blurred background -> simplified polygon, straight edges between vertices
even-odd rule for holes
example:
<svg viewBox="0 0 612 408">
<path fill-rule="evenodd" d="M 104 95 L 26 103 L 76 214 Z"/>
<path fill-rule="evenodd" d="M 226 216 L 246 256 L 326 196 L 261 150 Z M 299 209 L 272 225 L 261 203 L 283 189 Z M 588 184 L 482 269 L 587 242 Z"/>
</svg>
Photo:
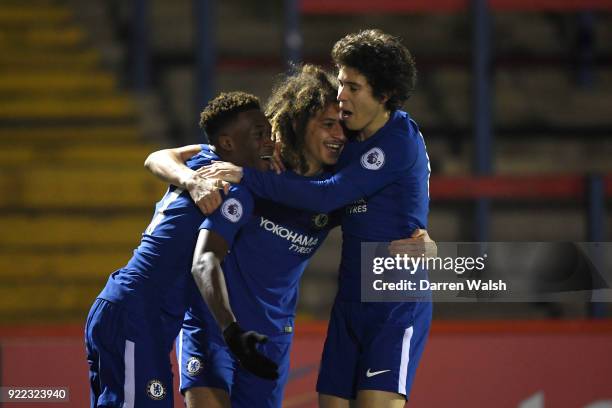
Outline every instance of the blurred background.
<svg viewBox="0 0 612 408">
<path fill-rule="evenodd" d="M 0 382 L 18 371 L 6 364 L 6 343 L 21 336 L 46 340 L 63 334 L 78 337 L 88 309 L 110 273 L 127 262 L 166 187 L 144 171 L 143 161 L 154 149 L 206 141 L 197 127 L 199 110 L 219 91 L 239 90 L 252 92 L 265 102 L 275 78 L 292 60 L 316 63 L 330 68 L 330 48 L 343 35 L 366 28 L 378 28 L 402 38 L 415 57 L 419 71 L 418 89 L 404 107 L 420 125 L 432 161 L 430 235 L 437 241 L 608 241 L 612 220 L 612 0 L 432 0 L 426 1 L 248 0 L 1 0 L 0 7 L 0 226 L 0 344 L 5 344 Z M 460 328 L 491 336 L 538 332 L 558 338 L 587 333 L 610 333 L 611 305 L 586 303 L 534 303 L 474 304 L 436 304 L 434 328 L 442 336 L 462 336 Z M 314 321 L 305 332 L 321 339 L 335 291 L 341 239 L 337 230 L 316 255 L 303 279 L 299 311 L 301 322 Z M 316 371 L 317 346 L 303 347 L 314 356 L 306 366 Z M 309 395 L 287 406 L 312 405 L 312 388 Z M 610 369 L 612 352 L 608 347 L 603 360 Z M 540 407 L 537 387 L 533 389 L 534 407 Z M 596 347 L 588 340 L 584 348 Z"/>
</svg>

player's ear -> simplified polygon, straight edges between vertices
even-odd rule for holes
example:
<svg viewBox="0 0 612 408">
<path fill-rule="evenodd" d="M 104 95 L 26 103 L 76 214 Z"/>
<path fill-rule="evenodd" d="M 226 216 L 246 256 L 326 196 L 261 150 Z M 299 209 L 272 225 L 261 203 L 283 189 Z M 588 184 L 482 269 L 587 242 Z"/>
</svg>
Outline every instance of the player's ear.
<svg viewBox="0 0 612 408">
<path fill-rule="evenodd" d="M 235 148 L 235 144 L 233 138 L 229 135 L 225 133 L 221 133 L 218 137 L 218 144 L 220 148 L 226 151 L 233 151 Z"/>
</svg>

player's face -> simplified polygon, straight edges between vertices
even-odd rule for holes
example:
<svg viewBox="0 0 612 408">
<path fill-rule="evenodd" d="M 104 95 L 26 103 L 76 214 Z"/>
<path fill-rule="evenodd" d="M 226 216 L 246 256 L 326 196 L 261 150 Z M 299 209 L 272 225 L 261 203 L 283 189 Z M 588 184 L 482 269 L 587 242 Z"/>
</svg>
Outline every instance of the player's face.
<svg viewBox="0 0 612 408">
<path fill-rule="evenodd" d="M 340 110 L 338 105 L 334 103 L 329 105 L 323 110 L 319 111 L 316 115 L 309 120 L 306 128 L 304 154 L 309 166 L 309 173 L 317 173 L 324 165 L 333 165 L 337 162 L 346 140 L 339 118 Z"/>
<path fill-rule="evenodd" d="M 269 169 L 269 160 L 273 152 L 274 145 L 271 139 L 271 127 L 265 115 L 259 110 L 249 110 L 238 115 L 233 128 L 233 138 L 236 142 L 235 159 L 237 165 L 255 168 L 259 170 L 264 171 Z"/>
<path fill-rule="evenodd" d="M 372 93 L 372 89 L 366 78 L 356 69 L 346 66 L 341 66 L 339 70 L 338 79 L 340 83 L 337 98 L 340 104 L 341 118 L 348 129 L 358 131 L 365 137 L 369 137 L 385 124 L 388 119 L 389 112 L 385 108 L 384 101 L 374 97 Z"/>
</svg>

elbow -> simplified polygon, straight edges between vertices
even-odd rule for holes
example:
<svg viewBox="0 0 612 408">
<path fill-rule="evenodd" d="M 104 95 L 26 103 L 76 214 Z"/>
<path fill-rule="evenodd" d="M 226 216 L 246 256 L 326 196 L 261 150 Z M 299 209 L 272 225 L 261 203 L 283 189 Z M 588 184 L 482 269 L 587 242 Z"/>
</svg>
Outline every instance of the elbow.
<svg viewBox="0 0 612 408">
<path fill-rule="evenodd" d="M 154 159 L 153 157 L 155 154 L 156 153 L 152 153 L 148 155 L 144 162 L 144 167 L 149 170 L 151 170 L 152 166 L 152 163 Z"/>
<path fill-rule="evenodd" d="M 159 166 L 157 165 L 163 165 L 168 159 L 166 158 L 174 156 L 172 149 L 162 149 L 164 150 L 159 150 L 149 154 L 145 160 L 144 165 L 145 168 L 152 172 Z"/>
<path fill-rule="evenodd" d="M 145 160 L 144 165 L 144 167 L 148 170 L 152 172 L 156 167 L 156 162 L 157 164 L 160 160 L 160 155 L 163 150 L 159 150 L 149 154 Z"/>
</svg>

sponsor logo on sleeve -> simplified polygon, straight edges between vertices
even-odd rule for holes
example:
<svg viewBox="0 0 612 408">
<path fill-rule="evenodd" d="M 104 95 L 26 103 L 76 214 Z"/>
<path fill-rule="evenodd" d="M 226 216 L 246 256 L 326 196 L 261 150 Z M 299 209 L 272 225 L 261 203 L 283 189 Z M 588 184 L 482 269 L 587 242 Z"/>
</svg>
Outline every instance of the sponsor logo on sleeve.
<svg viewBox="0 0 612 408">
<path fill-rule="evenodd" d="M 362 155 L 360 161 L 363 168 L 370 170 L 378 170 L 384 165 L 385 161 L 385 155 L 382 149 L 378 148 L 379 147 L 374 147 Z"/>
<path fill-rule="evenodd" d="M 221 208 L 221 214 L 227 219 L 232 222 L 238 222 L 241 218 L 243 214 L 243 208 L 241 202 L 233 198 L 228 198 L 223 204 Z"/>
</svg>

